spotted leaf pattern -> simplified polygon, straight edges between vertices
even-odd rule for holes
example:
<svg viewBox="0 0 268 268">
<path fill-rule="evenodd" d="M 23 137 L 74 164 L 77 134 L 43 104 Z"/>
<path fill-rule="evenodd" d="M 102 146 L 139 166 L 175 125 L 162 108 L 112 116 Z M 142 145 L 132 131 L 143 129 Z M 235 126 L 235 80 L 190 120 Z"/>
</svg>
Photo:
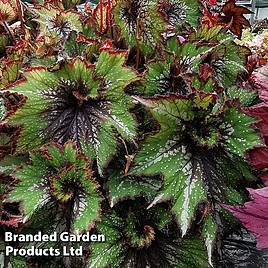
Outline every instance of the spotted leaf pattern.
<svg viewBox="0 0 268 268">
<path fill-rule="evenodd" d="M 174 27 L 177 31 L 177 33 L 180 33 L 188 26 L 196 27 L 198 23 L 198 19 L 200 15 L 200 4 L 197 0 L 192 1 L 188 0 L 159 0 L 159 5 L 160 9 L 164 14 L 167 21 L 170 26 Z"/>
<path fill-rule="evenodd" d="M 142 98 L 135 98 L 149 109 L 161 126 L 160 130 L 157 134 L 150 136 L 145 140 L 142 148 L 138 153 L 134 161 L 134 165 L 130 174 L 146 175 L 161 174 L 164 179 L 164 184 L 156 197 L 150 206 L 166 200 L 171 200 L 173 212 L 175 212 L 183 234 L 185 235 L 195 214 L 195 211 L 199 203 L 209 201 L 216 205 L 226 199 L 226 194 L 224 188 L 228 188 L 228 181 L 225 177 L 225 166 L 223 159 L 219 159 L 217 155 L 225 155 L 226 159 L 236 156 L 243 159 L 245 151 L 260 143 L 259 136 L 252 127 L 254 119 L 238 111 L 234 108 L 226 108 L 221 114 L 213 114 L 213 107 L 215 100 L 209 93 L 206 97 L 182 97 L 173 95 L 160 97 Z M 204 115 L 205 121 L 201 121 Z"/>
<path fill-rule="evenodd" d="M 13 201 L 22 201 L 25 216 L 29 218 L 33 217 L 34 213 L 49 203 L 55 203 L 56 207 L 63 209 L 63 210 L 70 206 L 72 207 L 72 214 L 70 220 L 73 224 L 70 230 L 77 231 L 86 230 L 94 225 L 95 221 L 99 219 L 101 210 L 100 205 L 101 195 L 98 189 L 98 184 L 93 177 L 92 171 L 90 167 L 90 161 L 82 154 L 77 152 L 77 149 L 73 143 L 69 142 L 62 147 L 58 145 L 49 145 L 45 147 L 43 151 L 32 153 L 31 156 L 32 163 L 25 166 L 15 174 L 20 181 L 9 195 L 9 199 Z"/>
<path fill-rule="evenodd" d="M 190 94 L 192 91 L 191 82 L 190 76 L 196 73 L 201 63 L 201 59 L 202 55 L 210 51 L 210 48 L 206 46 L 198 47 L 194 44 L 185 44 L 180 47 L 177 39 L 173 38 L 168 41 L 167 45 L 166 52 L 173 54 L 168 56 L 163 60 L 151 63 L 148 66 L 148 71 L 144 78 L 146 82 L 144 92 L 146 96 L 152 96 L 158 94 L 163 95 L 169 93 L 184 95 Z"/>
<path fill-rule="evenodd" d="M 24 105 L 9 117 L 9 123 L 17 125 L 22 125 L 22 130 L 17 145 L 17 150 L 21 152 L 38 147 L 48 141 L 53 141 L 62 144 L 71 139 L 75 144 L 92 158 L 96 158 L 100 172 L 115 152 L 117 143 L 115 134 L 118 133 L 125 139 L 130 140 L 135 138 L 135 122 L 128 109 L 132 106 L 130 98 L 125 94 L 124 89 L 127 85 L 136 79 L 135 73 L 127 68 L 123 67 L 125 56 L 125 52 L 120 52 L 116 53 L 105 51 L 100 54 L 98 62 L 94 65 L 90 65 L 80 57 L 68 62 L 57 71 L 50 71 L 45 67 L 34 67 L 25 73 L 25 78 L 8 91 L 23 94 L 27 99 Z"/>
<path fill-rule="evenodd" d="M 161 188 L 162 180 L 156 177 L 148 177 L 130 176 L 118 173 L 119 172 L 113 172 L 109 178 L 107 185 L 109 190 L 109 199 L 111 207 L 112 207 L 117 203 L 123 200 L 128 199 L 134 199 L 140 196 L 143 196 L 149 199 L 153 199 L 157 191 Z"/>
<path fill-rule="evenodd" d="M 138 46 L 142 51 L 142 52 L 146 54 L 151 53 L 161 39 L 161 34 L 165 29 L 166 23 L 165 25 L 164 19 L 160 12 L 158 11 L 157 2 L 156 0 L 148 1 L 150 0 L 122 0 L 118 1 L 114 10 L 115 20 L 116 23 L 120 28 L 122 35 L 130 47 Z"/>
<path fill-rule="evenodd" d="M 144 207 L 131 204 L 129 208 L 129 213 L 120 216 L 120 206 L 114 210 L 104 218 L 102 222 L 96 225 L 96 229 L 107 236 L 108 240 L 103 243 L 93 243 L 90 248 L 92 253 L 92 257 L 88 266 L 91 268 L 101 268 L 107 266 L 114 268 L 125 267 L 158 267 L 190 267 L 207 267 L 207 260 L 204 248 L 201 241 L 195 237 L 189 237 L 182 240 L 178 235 L 178 231 L 175 226 L 170 223 L 172 219 L 171 215 L 164 209 L 160 207 L 155 207 L 147 210 Z M 189 254 L 193 254 L 191 259 Z"/>
</svg>

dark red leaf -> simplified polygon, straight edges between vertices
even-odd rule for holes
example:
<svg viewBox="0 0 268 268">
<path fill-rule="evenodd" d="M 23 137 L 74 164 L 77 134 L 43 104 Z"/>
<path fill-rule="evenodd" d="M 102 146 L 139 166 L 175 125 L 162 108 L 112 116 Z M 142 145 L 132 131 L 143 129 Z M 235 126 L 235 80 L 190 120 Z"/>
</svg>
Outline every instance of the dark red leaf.
<svg viewBox="0 0 268 268">
<path fill-rule="evenodd" d="M 255 169 L 259 170 L 263 170 L 263 169 L 268 167 L 268 147 L 259 147 L 261 148 L 256 148 L 250 151 L 249 153 L 249 157 L 251 164 Z"/>
<path fill-rule="evenodd" d="M 268 186 L 268 172 L 265 172 L 260 176 L 262 180 L 265 184 L 266 185 Z"/>
<path fill-rule="evenodd" d="M 15 147 L 17 139 L 19 132 L 19 128 L 14 126 L 12 126 L 5 124 L 0 124 L 0 159 L 4 158 L 5 156 L 9 154 L 13 154 L 15 150 Z"/>
<path fill-rule="evenodd" d="M 257 247 L 262 248 L 268 248 L 268 227 L 267 229 L 268 223 L 268 187 L 264 187 L 266 188 L 256 190 L 252 189 L 248 189 L 253 201 L 246 202 L 244 206 L 229 206 L 225 205 L 224 207 L 237 217 L 246 228 L 254 234 L 257 240 Z"/>
<path fill-rule="evenodd" d="M 202 81 L 206 82 L 209 78 L 213 77 L 214 73 L 214 70 L 213 69 L 209 64 L 205 63 L 203 64 L 201 64 L 200 67 L 200 77 Z"/>
<path fill-rule="evenodd" d="M 253 75 L 254 80 L 257 88 L 258 88 L 260 94 L 259 95 L 260 99 L 264 101 L 266 103 L 268 103 L 268 67 L 264 66 L 266 67 L 259 68 Z"/>
<path fill-rule="evenodd" d="M 266 103 L 261 103 L 259 104 L 254 106 L 248 109 L 249 113 L 249 115 L 256 117 L 256 118 L 258 122 L 255 124 L 259 131 L 261 135 L 264 140 L 265 143 L 268 147 L 268 107 Z"/>
<path fill-rule="evenodd" d="M 229 28 L 232 32 L 240 38 L 242 33 L 242 30 L 244 26 L 249 27 L 250 25 L 249 21 L 243 16 L 246 14 L 251 14 L 250 10 L 244 7 L 236 5 L 236 0 L 229 0 L 223 7 L 222 11 L 224 15 L 220 16 L 219 18 L 219 22 L 223 24 Z"/>
<path fill-rule="evenodd" d="M 218 24 L 218 20 L 219 14 L 217 13 L 211 13 L 206 6 L 203 11 L 203 17 L 201 18 L 201 22 L 203 25 L 207 25 L 210 28 Z"/>
</svg>

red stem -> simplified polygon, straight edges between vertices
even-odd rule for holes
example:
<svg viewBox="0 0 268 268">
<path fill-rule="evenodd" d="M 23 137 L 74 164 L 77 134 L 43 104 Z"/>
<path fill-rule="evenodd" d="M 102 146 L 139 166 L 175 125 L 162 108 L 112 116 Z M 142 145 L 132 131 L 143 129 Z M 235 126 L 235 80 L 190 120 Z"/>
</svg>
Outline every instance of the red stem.
<svg viewBox="0 0 268 268">
<path fill-rule="evenodd" d="M 8 23 L 6 21 L 2 21 L 1 24 L 4 28 L 7 33 L 12 40 L 15 45 L 16 41 L 16 40 L 14 36 L 9 27 Z"/>
<path fill-rule="evenodd" d="M 20 20 L 21 24 L 21 28 L 24 35 L 25 37 L 25 30 L 23 16 L 23 12 L 21 7 L 20 0 L 16 0 L 17 10 L 18 8 L 18 13 Z"/>
<path fill-rule="evenodd" d="M 110 0 L 108 0 L 107 4 L 106 15 L 106 23 L 108 29 L 110 25 L 110 17 L 111 5 Z"/>
<path fill-rule="evenodd" d="M 99 4 L 100 14 L 100 32 L 102 32 L 103 26 L 103 4 L 102 0 L 100 0 Z"/>
</svg>

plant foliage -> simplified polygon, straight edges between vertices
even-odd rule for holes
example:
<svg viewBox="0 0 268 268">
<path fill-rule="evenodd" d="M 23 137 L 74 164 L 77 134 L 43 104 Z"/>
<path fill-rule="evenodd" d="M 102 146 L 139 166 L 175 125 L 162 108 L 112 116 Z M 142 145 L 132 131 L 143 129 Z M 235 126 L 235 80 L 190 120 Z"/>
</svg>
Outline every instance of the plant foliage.
<svg viewBox="0 0 268 268">
<path fill-rule="evenodd" d="M 238 5 L 235 0 L 230 0 L 220 7 L 216 1 L 179 0 L 102 0 L 93 2 L 73 0 L 47 1 L 0 1 L 0 222 L 1 238 L 6 230 L 19 234 L 34 234 L 41 230 L 45 234 L 67 232 L 71 234 L 101 234 L 106 238 L 104 242 L 89 241 L 10 243 L 1 240 L 0 250 L 9 245 L 21 248 L 82 247 L 82 256 L 0 256 L 0 266 L 13 268 L 26 267 L 56 268 L 60 267 L 115 268 L 235 267 L 240 261 L 233 252 L 238 252 L 238 257 L 247 254 L 242 263 L 246 265 L 253 259 L 261 266 L 264 252 L 257 248 L 267 248 L 267 188 L 262 188 L 268 180 L 267 97 L 267 69 L 257 70 L 258 62 L 249 49 L 237 40 L 249 23 L 245 17 L 249 10 Z M 248 234 L 242 225 L 254 235 Z"/>
</svg>

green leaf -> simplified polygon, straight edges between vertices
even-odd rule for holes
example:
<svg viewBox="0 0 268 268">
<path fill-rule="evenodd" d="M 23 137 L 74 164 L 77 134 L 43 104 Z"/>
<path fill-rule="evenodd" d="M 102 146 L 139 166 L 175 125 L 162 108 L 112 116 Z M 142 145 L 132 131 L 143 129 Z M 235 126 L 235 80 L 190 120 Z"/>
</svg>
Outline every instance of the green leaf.
<svg viewBox="0 0 268 268">
<path fill-rule="evenodd" d="M 172 209 L 176 214 L 182 230 L 182 234 L 185 235 L 189 225 L 194 215 L 195 210 L 198 203 L 206 199 L 204 191 L 199 180 L 191 169 L 190 159 L 191 157 L 186 151 L 185 146 L 179 146 L 177 139 L 169 139 L 166 132 L 160 132 L 160 133 L 147 139 L 143 149 L 140 151 L 135 159 L 134 167 L 131 171 L 132 174 L 150 175 L 160 173 L 164 174 L 164 183 L 163 187 L 151 205 L 153 205 L 159 202 L 171 199 L 173 203 Z"/>
<path fill-rule="evenodd" d="M 74 227 L 73 227 L 75 231 L 87 230 L 94 226 L 96 220 L 100 218 L 101 207 L 100 203 L 100 194 L 96 189 L 96 183 L 97 182 L 94 181 L 90 182 L 84 182 L 83 186 L 87 188 L 86 192 L 86 196 L 83 203 L 80 207 L 80 212 L 74 222 Z"/>
<path fill-rule="evenodd" d="M 96 64 L 96 74 L 104 78 L 107 84 L 107 91 L 112 97 L 115 90 L 114 98 L 118 93 L 122 94 L 122 89 L 132 82 L 137 80 L 137 76 L 132 70 L 127 68 L 124 66 L 126 59 L 126 52 L 118 51 L 112 51 L 108 52 L 104 50 L 100 55 Z"/>
<path fill-rule="evenodd" d="M 19 75 L 20 68 L 21 66 L 21 62 L 19 61 L 9 61 L 5 63 L 4 64 L 3 68 L 1 68 L 1 74 L 0 85 L 0 89 L 4 89 L 8 84 L 14 82 L 18 79 Z"/>
<path fill-rule="evenodd" d="M 120 267 L 124 259 L 124 254 L 126 250 L 126 245 L 120 242 L 121 236 L 119 230 L 121 230 L 123 226 L 123 223 L 121 218 L 114 214 L 111 214 L 107 216 L 103 216 L 102 221 L 95 226 L 99 233 L 104 234 L 106 239 L 105 242 L 99 243 L 92 243 L 90 246 L 90 251 L 91 253 L 87 268 L 102 268 L 108 266 L 112 268 L 116 268 Z"/>
<path fill-rule="evenodd" d="M 185 42 L 182 46 L 181 46 L 176 38 L 172 38 L 167 41 L 166 47 L 166 51 L 167 51 L 176 55 L 177 59 L 182 62 L 181 63 L 181 64 L 183 68 L 185 63 L 182 61 L 190 61 L 189 65 L 193 64 L 193 70 L 197 70 L 197 66 L 201 59 L 201 54 L 202 54 L 211 50 L 210 49 L 207 45 L 199 46 L 197 44 Z"/>
<path fill-rule="evenodd" d="M 157 2 L 156 0 L 149 1 L 143 0 L 121 0 L 116 3 L 114 11 L 115 21 L 119 27 L 121 31 L 122 36 L 126 41 L 129 47 L 135 47 L 141 50 L 145 54 L 150 54 L 157 45 L 161 39 L 161 34 L 165 29 L 165 23 L 161 13 L 158 11 Z"/>
<path fill-rule="evenodd" d="M 10 200 L 15 201 L 23 201 L 23 205 L 25 216 L 31 217 L 35 211 L 39 209 L 46 201 L 47 197 L 47 191 L 46 187 L 42 186 L 47 172 L 47 168 L 45 164 L 37 154 L 34 158 L 35 160 L 34 164 L 25 167 L 21 170 L 16 173 L 16 177 L 19 178 L 20 182 L 19 184 L 15 186 L 9 197 Z"/>
<path fill-rule="evenodd" d="M 187 43 L 180 45 L 176 38 L 172 38 L 167 41 L 165 49 L 166 56 L 164 60 L 153 62 L 148 65 L 148 70 L 144 78 L 144 89 L 145 96 L 153 96 L 157 94 L 165 95 L 163 94 L 173 93 L 182 95 L 186 95 L 192 93 L 190 82 L 189 74 L 199 73 L 199 65 L 201 64 L 202 56 L 206 53 L 210 52 L 212 50 L 207 46 L 198 46 L 197 44 Z"/>
<path fill-rule="evenodd" d="M 208 260 L 210 265 L 213 266 L 212 257 L 213 251 L 214 249 L 217 232 L 217 225 L 214 220 L 211 214 L 205 220 L 203 228 L 202 234 L 204 238 L 208 254 Z"/>
<path fill-rule="evenodd" d="M 72 230 L 78 232 L 83 230 L 87 230 L 93 227 L 96 221 L 99 220 L 101 209 L 101 195 L 98 189 L 98 185 L 92 176 L 92 172 L 88 165 L 89 161 L 85 156 L 77 152 L 76 146 L 69 142 L 62 147 L 58 145 L 49 145 L 41 153 L 37 152 L 31 154 L 32 163 L 23 167 L 21 170 L 17 171 L 15 175 L 19 180 L 19 182 L 10 193 L 9 199 L 13 201 L 22 201 L 25 216 L 31 218 L 35 212 L 37 212 L 51 202 L 57 207 L 63 207 L 66 211 L 71 208 L 72 216 L 69 220 L 73 223 Z"/>
<path fill-rule="evenodd" d="M 197 29 L 197 31 L 192 33 L 189 37 L 189 40 L 197 42 L 201 42 L 206 43 L 209 45 L 214 45 L 214 43 L 223 42 L 224 42 L 231 39 L 231 36 L 225 32 L 225 30 L 220 26 L 209 27 L 206 25 L 202 25 L 201 27 Z"/>
<path fill-rule="evenodd" d="M 195 32 L 190 35 L 189 39 L 200 47 L 208 46 L 210 49 L 206 52 L 210 52 L 207 56 L 206 60 L 209 60 L 209 63 L 216 74 L 215 78 L 220 86 L 227 90 L 228 88 L 233 86 L 235 83 L 239 74 L 247 71 L 245 67 L 246 62 L 247 58 L 250 54 L 249 50 L 246 48 L 238 45 L 232 41 L 233 39 L 231 35 L 226 33 L 226 30 L 219 26 L 208 28 L 208 26 L 202 26 Z"/>
<path fill-rule="evenodd" d="M 168 95 L 170 96 L 165 96 L 157 98 L 145 98 L 135 97 L 133 98 L 149 108 L 153 114 L 160 122 L 162 124 L 166 126 L 170 126 L 171 125 L 167 120 L 168 117 L 173 123 L 182 120 L 188 121 L 192 119 L 194 115 L 192 109 L 193 101 L 185 96 L 185 98 L 181 96 L 179 97 L 175 95 Z"/>
<path fill-rule="evenodd" d="M 249 56 L 249 52 L 245 47 L 241 47 L 232 42 L 230 42 L 225 45 L 220 46 L 214 51 L 215 55 L 219 54 L 221 59 L 216 61 L 214 65 L 214 67 L 216 72 L 221 86 L 226 89 L 234 85 L 237 79 L 239 73 L 246 71 L 245 65 L 248 54 Z"/>
<path fill-rule="evenodd" d="M 243 159 L 246 150 L 260 143 L 260 139 L 252 124 L 255 120 L 233 108 L 227 108 L 221 112 L 213 113 L 213 104 L 217 104 L 212 94 L 197 93 L 189 98 L 171 95 L 163 97 L 145 98 L 134 97 L 149 109 L 160 124 L 160 129 L 158 133 L 146 138 L 142 148 L 135 157 L 132 169 L 129 174 L 139 176 L 161 174 L 164 180 L 163 186 L 154 200 L 149 207 L 166 200 L 172 200 L 172 209 L 176 215 L 182 231 L 182 235 L 186 234 L 199 203 L 205 201 L 219 204 L 228 200 L 228 196 L 234 185 L 226 177 L 225 169 L 229 168 L 219 156 L 232 160 L 232 155 Z M 232 166 L 238 176 L 243 177 L 243 171 L 236 166 Z"/>
<path fill-rule="evenodd" d="M 197 27 L 199 18 L 201 14 L 200 9 L 200 2 L 196 0 L 192 1 L 193 0 L 182 0 L 182 2 L 184 2 L 186 6 L 186 12 L 187 16 L 186 21 L 193 27 Z"/>
<path fill-rule="evenodd" d="M 227 146 L 230 151 L 235 154 L 241 157 L 245 157 L 245 151 L 252 148 L 257 145 L 261 145 L 261 140 L 257 132 L 252 126 L 256 121 L 254 118 L 246 115 L 233 108 L 229 109 L 225 112 L 225 121 L 229 126 L 230 136 L 227 142 Z"/>
<path fill-rule="evenodd" d="M 64 0 L 62 1 L 65 9 L 68 9 L 75 8 L 78 3 L 79 5 L 80 0 Z"/>
<path fill-rule="evenodd" d="M 19 166 L 23 164 L 25 164 L 28 159 L 28 157 L 24 155 L 15 156 L 11 155 L 8 155 L 4 157 L 4 158 L 0 160 L 0 172 L 4 173 L 6 175 L 11 175 L 17 168 Z"/>
<path fill-rule="evenodd" d="M 182 235 L 185 235 L 190 225 L 196 211 L 198 204 L 206 199 L 205 192 L 201 184 L 202 177 L 198 178 L 196 174 L 194 169 L 187 179 L 183 176 L 171 179 L 167 179 L 163 190 L 162 191 L 161 195 L 163 194 L 168 197 L 172 197 L 174 201 L 174 204 L 172 208 L 176 213 L 179 222 L 181 227 Z M 181 180 L 180 186 L 178 186 L 178 180 Z M 174 192 L 173 185 L 177 185 Z"/>
<path fill-rule="evenodd" d="M 225 188 L 226 198 L 227 202 L 228 200 L 228 204 L 236 205 L 241 204 L 242 204 L 245 198 L 242 197 L 240 193 L 236 190 L 231 188 L 227 188 L 226 190 Z"/>
<path fill-rule="evenodd" d="M 143 196 L 151 200 L 156 194 L 157 190 L 159 190 L 161 186 L 161 180 L 159 180 L 155 177 L 139 177 L 123 175 L 118 172 L 113 172 L 109 178 L 108 183 L 109 196 L 110 206 L 112 207 L 120 201 L 127 199 L 135 199 L 135 197 Z"/>
<path fill-rule="evenodd" d="M 172 38 L 168 40 L 166 47 L 166 51 L 172 53 L 176 56 L 176 63 L 180 65 L 180 69 L 181 74 L 191 72 L 198 72 L 199 64 L 201 63 L 201 59 L 202 55 L 211 51 L 211 48 L 206 45 L 200 46 L 196 44 L 192 43 L 187 43 L 187 42 L 182 45 L 181 46 L 176 38 Z"/>
<path fill-rule="evenodd" d="M 257 98 L 257 93 L 253 91 L 250 91 L 246 89 L 242 88 L 232 87 L 227 90 L 227 94 L 230 98 L 234 99 L 238 99 L 242 105 L 247 107 L 248 106 L 252 105 L 253 101 Z"/>
<path fill-rule="evenodd" d="M 107 266 L 110 267 L 144 267 L 145 264 L 149 267 L 156 267 L 162 265 L 161 267 L 207 267 L 207 258 L 205 250 L 201 240 L 194 237 L 189 237 L 185 239 L 180 238 L 176 225 L 172 225 L 172 215 L 166 210 L 159 206 L 147 210 L 139 201 L 134 201 L 127 209 L 125 208 L 123 213 L 115 213 L 115 211 L 120 211 L 120 203 L 118 208 L 105 215 L 102 222 L 97 224 L 96 228 L 98 232 L 104 234 L 107 239 L 104 243 L 92 243 L 90 246 L 91 254 L 88 267 L 93 268 L 98 267 L 102 268 Z"/>
<path fill-rule="evenodd" d="M 28 267 L 26 262 L 24 258 L 16 256 L 10 256 L 8 262 L 7 262 L 8 264 L 8 268 L 26 268 Z M 3 254 L 5 253 L 0 253 L 0 263 L 3 264 L 5 263 L 5 258 L 9 258 Z"/>
<path fill-rule="evenodd" d="M 31 59 L 31 66 L 34 67 L 41 66 L 45 66 L 51 68 L 56 65 L 58 60 L 57 57 L 52 55 L 53 56 L 40 57 L 36 57 Z"/>
<path fill-rule="evenodd" d="M 183 147 L 177 149 L 171 150 L 167 146 L 164 150 L 163 146 L 156 155 L 151 155 L 147 153 L 148 162 L 141 162 L 140 157 L 143 157 L 144 150 L 138 155 L 135 161 L 137 165 L 134 169 L 134 173 L 139 173 L 148 175 L 160 172 L 164 175 L 164 183 L 163 187 L 151 205 L 152 206 L 159 202 L 171 199 L 173 204 L 172 209 L 177 215 L 177 219 L 180 224 L 182 232 L 182 235 L 185 235 L 193 217 L 197 206 L 200 202 L 206 199 L 205 193 L 200 181 L 200 178 L 196 177 L 195 170 L 191 170 L 190 161 L 190 156 L 184 153 L 185 148 Z"/>
<path fill-rule="evenodd" d="M 192 82 L 192 86 L 197 89 L 204 92 L 209 93 L 213 93 L 215 89 L 215 82 L 210 78 L 205 82 L 202 81 L 196 77 L 194 78 L 193 78 Z"/>
<path fill-rule="evenodd" d="M 147 211 L 150 213 L 153 220 L 155 224 L 159 230 L 165 230 L 163 229 L 169 225 L 173 220 L 173 218 L 170 212 L 161 207 L 157 206 L 154 207 Z"/>
<path fill-rule="evenodd" d="M 206 268 L 208 267 L 208 263 L 204 247 L 201 241 L 198 239 L 194 237 L 190 237 L 186 239 L 184 239 L 182 244 L 177 252 L 177 254 L 179 257 L 179 261 L 176 267 L 181 268 L 195 267 Z"/>
<path fill-rule="evenodd" d="M 2 33 L 0 36 L 0 52 L 1 54 L 5 51 L 6 47 L 9 43 L 9 39 L 8 36 Z"/>
<path fill-rule="evenodd" d="M 160 61 L 158 62 L 150 63 L 148 66 L 148 71 L 146 75 L 145 76 L 145 95 L 148 96 L 152 96 L 156 94 L 161 94 L 166 93 L 166 92 L 171 86 L 168 80 L 170 73 L 171 64 L 170 64 L 166 61 Z"/>
<path fill-rule="evenodd" d="M 0 119 L 1 121 L 4 117 L 6 113 L 6 108 L 4 104 L 4 100 L 0 97 Z"/>
<path fill-rule="evenodd" d="M 77 39 L 78 35 L 77 32 L 73 31 L 70 35 L 66 42 L 65 43 L 64 49 L 71 59 L 72 58 L 78 56 L 83 56 L 86 48 L 88 44 L 85 42 L 78 42 Z"/>
<path fill-rule="evenodd" d="M 160 10 L 164 13 L 168 24 L 175 28 L 174 31 L 178 34 L 179 34 L 191 26 L 196 28 L 198 24 L 198 20 L 201 14 L 200 5 L 199 1 L 195 0 L 191 1 L 192 0 L 182 0 L 178 1 L 174 0 L 162 0 L 164 1 L 159 1 L 159 6 Z"/>
<path fill-rule="evenodd" d="M 48 5 L 44 6 L 39 6 L 39 8 L 33 9 L 34 13 L 39 17 L 35 19 L 40 25 L 40 30 L 44 35 L 48 35 L 50 37 L 65 39 L 73 31 L 82 32 L 82 25 L 79 14 L 72 10 L 62 10 L 52 5 Z"/>
<path fill-rule="evenodd" d="M 31 69 L 25 73 L 25 81 L 22 81 L 9 90 L 25 95 L 27 99 L 26 103 L 10 116 L 9 123 L 23 126 L 17 144 L 17 152 L 24 152 L 38 147 L 47 142 L 52 141 L 58 142 L 62 145 L 69 140 L 73 141 L 79 149 L 89 153 L 90 157 L 97 158 L 99 171 L 102 175 L 104 168 L 116 151 L 116 134 L 119 133 L 125 140 L 133 140 L 136 134 L 136 123 L 132 115 L 128 110 L 133 106 L 130 97 L 125 94 L 124 89 L 126 86 L 137 79 L 136 74 L 131 70 L 123 66 L 125 61 L 126 52 L 109 52 L 105 51 L 100 54 L 98 62 L 94 65 L 89 65 L 86 61 L 81 58 L 76 58 L 64 64 L 60 69 L 53 72 L 49 71 L 44 67 L 36 67 Z"/>
</svg>

